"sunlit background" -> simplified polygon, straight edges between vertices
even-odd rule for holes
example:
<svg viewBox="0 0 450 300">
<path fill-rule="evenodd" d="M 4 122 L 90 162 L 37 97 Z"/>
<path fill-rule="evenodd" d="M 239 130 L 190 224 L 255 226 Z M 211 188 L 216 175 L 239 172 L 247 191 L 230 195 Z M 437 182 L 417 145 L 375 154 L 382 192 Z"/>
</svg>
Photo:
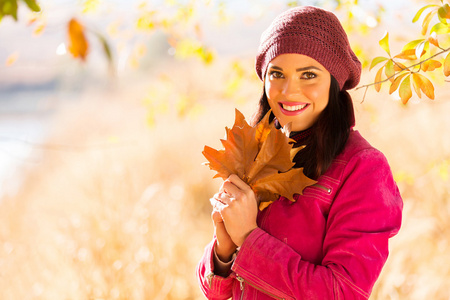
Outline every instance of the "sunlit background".
<svg viewBox="0 0 450 300">
<path fill-rule="evenodd" d="M 420 25 L 411 21 L 416 11 L 432 1 L 263 1 L 167 0 L 163 1 L 41 0 L 42 13 L 33 13 L 20 1 L 17 21 L 7 15 L 0 21 L 0 299 L 202 299 L 195 276 L 195 266 L 212 235 L 209 200 L 220 184 L 220 179 L 211 180 L 214 173 L 202 165 L 204 144 L 218 149 L 226 127 L 232 125 L 236 107 L 250 119 L 263 88 L 252 67 L 260 35 L 277 14 L 294 5 L 316 4 L 335 11 L 344 24 L 355 50 L 365 65 L 361 85 L 373 83 L 375 72 L 367 70 L 371 59 L 384 53 L 378 44 L 386 29 L 390 34 L 391 47 L 399 52 L 404 43 L 420 35 Z M 370 299 L 450 299 L 450 222 L 449 179 L 450 151 L 449 84 L 439 70 L 434 76 L 436 100 L 413 96 L 407 105 L 402 105 L 397 92 L 389 95 L 387 85 L 378 94 L 373 87 L 352 92 L 357 118 L 356 129 L 387 156 L 404 199 L 404 219 L 401 231 L 391 242 L 391 254 Z M 72 18 L 83 25 L 90 48 L 84 60 L 72 56 L 69 50 L 67 24 Z"/>
</svg>

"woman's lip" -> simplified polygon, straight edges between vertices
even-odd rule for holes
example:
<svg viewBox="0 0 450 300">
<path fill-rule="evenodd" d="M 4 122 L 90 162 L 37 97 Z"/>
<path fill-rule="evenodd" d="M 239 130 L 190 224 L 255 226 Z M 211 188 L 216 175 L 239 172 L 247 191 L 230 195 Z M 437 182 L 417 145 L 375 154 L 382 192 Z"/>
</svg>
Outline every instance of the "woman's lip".
<svg viewBox="0 0 450 300">
<path fill-rule="evenodd" d="M 303 113 L 309 106 L 310 105 L 306 103 L 296 102 L 278 102 L 279 106 L 282 113 L 287 116 L 294 116 Z M 302 109 L 293 111 L 289 111 L 283 108 L 283 104 L 289 106 L 293 106 L 302 105 L 300 106 L 306 105 Z"/>
</svg>

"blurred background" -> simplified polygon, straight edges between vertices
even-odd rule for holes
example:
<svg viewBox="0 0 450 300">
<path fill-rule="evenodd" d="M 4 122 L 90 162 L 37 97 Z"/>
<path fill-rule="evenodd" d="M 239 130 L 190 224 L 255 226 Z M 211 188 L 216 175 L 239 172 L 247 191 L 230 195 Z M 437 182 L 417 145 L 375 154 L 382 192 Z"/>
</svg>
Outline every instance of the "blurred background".
<svg viewBox="0 0 450 300">
<path fill-rule="evenodd" d="M 212 235 L 209 199 L 220 186 L 220 179 L 212 179 L 214 173 L 202 164 L 205 160 L 201 153 L 205 144 L 220 149 L 220 140 L 234 120 L 234 108 L 238 108 L 250 119 L 263 88 L 252 67 L 260 36 L 274 17 L 291 6 L 313 4 L 332 10 L 342 19 L 354 49 L 365 65 L 361 85 L 373 83 L 376 72 L 367 69 L 371 59 L 384 54 L 378 43 L 386 30 L 390 33 L 391 48 L 400 53 L 401 46 L 420 35 L 420 24 L 411 22 L 417 9 L 434 1 L 361 1 L 149 0 L 145 1 L 63 0 L 40 0 L 41 13 L 33 13 L 24 2 L 19 2 L 17 20 L 5 15 L 0 23 L 0 299 L 203 299 L 195 277 L 195 266 Z M 435 85 L 435 100 L 413 96 L 406 106 L 402 104 L 397 92 L 389 95 L 387 85 L 378 94 L 373 87 L 352 91 L 357 121 L 356 129 L 387 156 L 404 200 L 404 221 L 400 233 L 390 241 L 391 254 L 370 299 L 450 299 L 450 219 L 449 182 L 450 148 L 449 89 L 441 70 L 431 77 Z M 76 25 L 69 34 L 69 23 Z"/>
</svg>

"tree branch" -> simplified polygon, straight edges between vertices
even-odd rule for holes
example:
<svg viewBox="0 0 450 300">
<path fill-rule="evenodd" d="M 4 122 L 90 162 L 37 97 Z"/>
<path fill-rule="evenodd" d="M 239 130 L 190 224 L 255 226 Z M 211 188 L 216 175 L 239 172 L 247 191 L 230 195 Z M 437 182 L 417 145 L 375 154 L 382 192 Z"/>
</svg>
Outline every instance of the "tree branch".
<svg viewBox="0 0 450 300">
<path fill-rule="evenodd" d="M 395 77 L 406 70 L 408 70 L 417 66 L 420 66 L 425 62 L 429 60 L 446 52 L 450 51 L 450 47 L 448 48 L 443 50 L 439 52 L 424 60 L 412 65 L 405 68 L 401 68 L 403 69 L 399 71 L 394 73 L 393 75 L 381 81 L 372 83 L 370 84 L 360 86 L 355 88 L 355 90 L 357 90 L 365 87 L 366 88 L 367 88 L 374 85 L 383 83 L 389 81 L 390 79 Z M 395 64 L 397 63 L 393 61 Z M 409 72 L 413 73 L 412 71 Z"/>
</svg>

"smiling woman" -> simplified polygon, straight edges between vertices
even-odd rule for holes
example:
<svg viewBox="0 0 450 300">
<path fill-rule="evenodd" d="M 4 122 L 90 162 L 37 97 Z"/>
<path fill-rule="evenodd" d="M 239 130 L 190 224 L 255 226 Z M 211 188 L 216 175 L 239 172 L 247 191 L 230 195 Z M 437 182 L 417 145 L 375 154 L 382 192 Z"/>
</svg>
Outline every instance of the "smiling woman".
<svg viewBox="0 0 450 300">
<path fill-rule="evenodd" d="M 308 176 L 318 182 L 303 189 L 295 185 L 294 203 L 282 196 L 261 211 L 258 211 L 258 196 L 236 173 L 229 176 L 211 200 L 215 236 L 206 249 L 197 269 L 201 289 L 208 299 L 350 299 L 368 299 L 388 255 L 388 240 L 399 231 L 403 203 L 384 154 L 372 147 L 354 128 L 353 104 L 347 90 L 355 87 L 360 80 L 361 64 L 350 47 L 346 34 L 334 13 L 316 7 L 306 6 L 291 9 L 278 16 L 263 34 L 256 60 L 256 72 L 265 85 L 258 109 L 253 118 L 254 127 L 260 123 L 268 111 L 272 110 L 270 119 L 278 129 L 291 122 L 293 130 L 289 136 L 295 141 L 294 147 L 306 146 L 298 151 L 292 162 Z"/>
<path fill-rule="evenodd" d="M 265 80 L 265 90 L 271 109 L 282 127 L 292 122 L 292 131 L 301 131 L 310 128 L 316 121 L 320 113 L 324 110 L 328 103 L 330 82 L 331 84 L 330 73 L 322 65 L 312 58 L 304 55 L 293 53 L 279 55 L 270 62 Z"/>
</svg>

